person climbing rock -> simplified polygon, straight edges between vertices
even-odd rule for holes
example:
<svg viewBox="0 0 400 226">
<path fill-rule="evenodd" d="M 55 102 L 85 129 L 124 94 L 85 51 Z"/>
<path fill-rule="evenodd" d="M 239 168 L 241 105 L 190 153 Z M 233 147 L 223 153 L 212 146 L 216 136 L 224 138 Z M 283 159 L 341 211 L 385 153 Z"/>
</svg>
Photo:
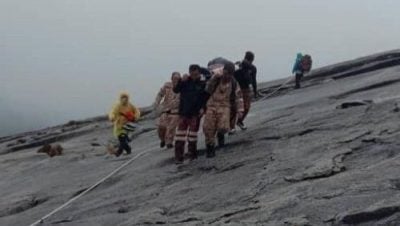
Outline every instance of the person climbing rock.
<svg viewBox="0 0 400 226">
<path fill-rule="evenodd" d="M 173 91 L 180 94 L 179 115 L 179 121 L 175 139 L 175 154 L 176 164 L 182 164 L 184 160 L 184 152 L 186 141 L 188 141 L 188 151 L 190 160 L 193 160 L 197 158 L 197 139 L 201 115 L 206 101 L 205 82 L 201 80 L 200 66 L 196 65 L 190 65 L 189 70 L 189 75 L 184 75 L 177 83 L 174 87 Z"/>
<path fill-rule="evenodd" d="M 245 53 L 245 56 L 242 62 L 238 62 L 239 68 L 235 73 L 234 76 L 240 86 L 242 92 L 244 104 L 244 112 L 241 118 L 234 116 L 235 112 L 232 113 L 232 117 L 231 121 L 236 121 L 237 117 L 237 124 L 242 130 L 246 130 L 247 128 L 244 123 L 245 118 L 246 118 L 250 110 L 251 106 L 251 99 L 252 101 L 250 86 L 251 85 L 253 89 L 254 97 L 255 99 L 259 96 L 257 88 L 257 67 L 253 64 L 255 57 L 254 53 L 249 51 Z M 230 129 L 234 130 L 234 126 Z"/>
<path fill-rule="evenodd" d="M 301 81 L 304 75 L 304 73 L 306 73 L 310 71 L 312 67 L 312 59 L 310 55 L 303 55 L 302 53 L 298 53 L 292 70 L 292 74 L 294 74 L 295 78 L 295 88 L 297 89 L 301 88 Z"/>
<path fill-rule="evenodd" d="M 129 122 L 133 122 L 137 121 L 140 117 L 140 110 L 130 103 L 129 99 L 129 95 L 126 93 L 121 93 L 118 101 L 113 108 L 109 114 L 109 118 L 111 122 L 113 122 L 114 126 L 113 130 L 114 132 L 114 136 L 118 139 L 119 143 L 118 150 L 114 153 L 118 158 L 121 154 L 125 150 L 127 154 L 131 154 L 131 148 L 129 144 L 129 139 L 128 135 L 129 131 L 125 127 Z"/>
<path fill-rule="evenodd" d="M 173 92 L 173 87 L 177 85 L 177 84 L 181 78 L 181 74 L 177 72 L 173 72 L 171 77 L 171 81 L 165 83 L 159 92 L 156 98 L 155 103 L 155 108 L 158 108 L 161 104 L 161 115 L 158 121 L 158 133 L 160 140 L 160 147 L 163 148 L 166 146 L 169 149 L 173 148 L 173 144 L 176 130 L 179 120 L 179 110 L 180 94 Z"/>
<path fill-rule="evenodd" d="M 231 110 L 237 113 L 240 118 L 244 110 L 241 90 L 238 83 L 234 78 L 235 66 L 233 63 L 228 63 L 224 65 L 223 74 L 214 74 L 207 84 L 206 91 L 209 96 L 206 107 L 205 120 L 204 118 L 203 130 L 205 135 L 207 150 L 206 154 L 209 159 L 215 156 L 215 138 L 218 137 L 218 145 L 222 148 L 225 144 L 225 135 L 230 129 Z"/>
</svg>

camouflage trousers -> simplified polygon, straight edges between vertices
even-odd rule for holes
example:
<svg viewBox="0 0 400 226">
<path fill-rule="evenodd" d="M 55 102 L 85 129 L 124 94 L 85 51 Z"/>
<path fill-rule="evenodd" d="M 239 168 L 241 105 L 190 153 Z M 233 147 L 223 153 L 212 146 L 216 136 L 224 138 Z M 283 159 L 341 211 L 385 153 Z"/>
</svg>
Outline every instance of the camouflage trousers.
<svg viewBox="0 0 400 226">
<path fill-rule="evenodd" d="M 207 108 L 203 125 L 203 131 L 205 136 L 206 144 L 209 145 L 215 145 L 215 141 L 217 133 L 221 133 L 225 134 L 226 133 L 230 130 L 230 126 L 231 110 L 229 107 L 217 107 L 219 108 L 209 107 L 211 108 Z"/>
<path fill-rule="evenodd" d="M 250 110 L 251 106 L 251 102 L 252 98 L 251 91 L 250 89 L 242 89 L 243 100 L 244 104 L 244 110 L 242 118 L 238 119 L 239 122 L 243 122 L 247 116 Z"/>
<path fill-rule="evenodd" d="M 179 115 L 177 114 L 173 114 L 163 113 L 159 119 L 158 124 L 158 133 L 160 140 L 165 142 L 168 146 L 169 145 L 173 144 L 177 126 L 178 126 L 179 120 Z"/>
</svg>

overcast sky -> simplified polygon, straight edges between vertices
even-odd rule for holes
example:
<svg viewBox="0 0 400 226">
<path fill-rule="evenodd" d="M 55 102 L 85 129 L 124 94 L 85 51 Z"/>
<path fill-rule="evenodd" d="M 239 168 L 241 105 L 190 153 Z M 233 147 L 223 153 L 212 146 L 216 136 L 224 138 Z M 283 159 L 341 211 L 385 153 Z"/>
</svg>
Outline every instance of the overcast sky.
<svg viewBox="0 0 400 226">
<path fill-rule="evenodd" d="M 399 48 L 400 34 L 400 0 L 338 0 L 332 1 L 308 0 L 111 0 L 0 0 L 0 135 L 52 125 L 70 120 L 103 114 L 107 112 L 121 90 L 129 91 L 137 105 L 149 105 L 153 100 L 156 92 L 173 70 L 185 72 L 190 63 L 206 64 L 212 57 L 221 56 L 238 61 L 246 50 L 255 51 L 260 82 L 289 76 L 296 52 L 306 52 L 312 55 L 316 66 L 321 66 L 376 52 Z"/>
</svg>

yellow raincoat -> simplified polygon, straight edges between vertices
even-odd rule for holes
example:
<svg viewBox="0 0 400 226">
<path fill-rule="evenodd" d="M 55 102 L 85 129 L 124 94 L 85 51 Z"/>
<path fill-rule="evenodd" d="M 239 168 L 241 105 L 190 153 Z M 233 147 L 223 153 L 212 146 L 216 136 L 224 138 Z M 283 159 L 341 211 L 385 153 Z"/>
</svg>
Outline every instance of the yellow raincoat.
<svg viewBox="0 0 400 226">
<path fill-rule="evenodd" d="M 140 112 L 138 108 L 137 108 L 128 101 L 128 104 L 124 105 L 120 102 L 123 97 L 127 97 L 129 101 L 129 95 L 123 92 L 120 96 L 120 100 L 115 105 L 109 114 L 109 117 L 110 121 L 114 123 L 114 127 L 113 131 L 115 136 L 117 137 L 122 134 L 127 134 L 127 132 L 123 127 L 126 123 L 130 122 L 126 116 L 128 115 L 132 115 L 133 117 L 132 121 L 137 121 L 140 117 Z"/>
</svg>

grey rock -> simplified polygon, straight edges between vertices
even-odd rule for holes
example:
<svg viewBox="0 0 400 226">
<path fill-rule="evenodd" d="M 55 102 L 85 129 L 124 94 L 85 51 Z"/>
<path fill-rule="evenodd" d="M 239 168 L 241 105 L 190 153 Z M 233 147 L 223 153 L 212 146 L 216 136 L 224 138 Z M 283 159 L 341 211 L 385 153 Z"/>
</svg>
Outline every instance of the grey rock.
<svg viewBox="0 0 400 226">
<path fill-rule="evenodd" d="M 151 107 L 142 109 L 145 116 L 139 123 L 141 128 L 131 134 L 133 151 L 132 155 L 117 158 L 106 154 L 106 146 L 115 144 L 112 134 L 112 125 L 102 116 L 35 131 L 0 138 L 0 225 L 29 225 L 69 200 L 75 197 L 138 154 L 147 152 L 117 173 L 71 204 L 45 220 L 42 225 L 74 225 L 78 226 L 121 225 L 268 225 L 327 225 L 400 225 L 399 197 L 400 139 L 399 113 L 400 65 L 400 51 L 396 50 L 361 58 L 314 70 L 304 78 L 303 88 L 295 90 L 291 81 L 275 92 L 289 78 L 260 84 L 260 90 L 266 97 L 254 102 L 247 123 L 249 130 L 228 137 L 226 147 L 217 151 L 217 157 L 211 160 L 204 157 L 204 144 L 202 135 L 199 142 L 200 158 L 179 168 L 174 165 L 172 151 L 160 150 L 155 128 L 155 114 Z M 37 154 L 36 149 L 46 143 L 59 143 L 64 149 L 63 155 L 55 158 Z M 335 108 L 347 103 L 347 107 Z"/>
</svg>

